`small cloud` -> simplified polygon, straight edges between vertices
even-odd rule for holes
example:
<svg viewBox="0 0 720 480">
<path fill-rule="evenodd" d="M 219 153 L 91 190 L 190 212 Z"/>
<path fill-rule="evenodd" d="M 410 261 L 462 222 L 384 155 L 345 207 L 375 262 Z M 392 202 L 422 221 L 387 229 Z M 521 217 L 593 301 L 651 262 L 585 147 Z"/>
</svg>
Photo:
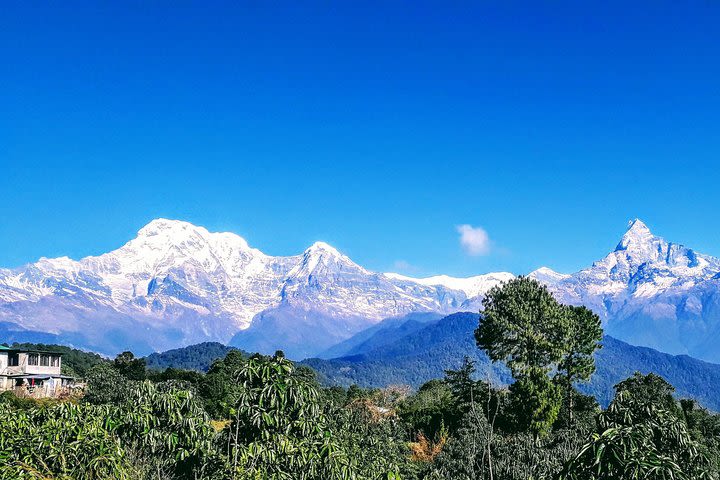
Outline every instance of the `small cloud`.
<svg viewBox="0 0 720 480">
<path fill-rule="evenodd" d="M 460 243 L 465 252 L 469 255 L 476 256 L 487 255 L 490 251 L 490 240 L 487 232 L 482 227 L 474 227 L 467 224 L 456 226 L 457 231 L 460 235 Z"/>
<path fill-rule="evenodd" d="M 419 269 L 415 266 L 404 260 L 396 260 L 393 264 L 394 271 L 409 273 L 417 272 Z"/>
</svg>

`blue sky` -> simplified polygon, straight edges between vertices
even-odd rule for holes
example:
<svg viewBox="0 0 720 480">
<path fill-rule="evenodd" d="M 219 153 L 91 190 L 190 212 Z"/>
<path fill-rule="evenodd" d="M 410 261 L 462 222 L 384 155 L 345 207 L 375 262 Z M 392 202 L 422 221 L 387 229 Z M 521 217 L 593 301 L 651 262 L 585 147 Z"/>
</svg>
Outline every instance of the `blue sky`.
<svg viewBox="0 0 720 480">
<path fill-rule="evenodd" d="M 146 2 L 42 3 L 17 1 L 4 3 L 0 27 L 0 266 L 12 267 L 46 256 L 98 254 L 120 246 L 153 217 L 181 218 L 213 229 L 234 231 L 268 254 L 296 254 L 315 240 L 326 240 L 368 268 L 418 275 L 441 273 L 468 275 L 497 270 L 524 273 L 545 264 L 564 272 L 584 267 L 614 247 L 630 218 L 641 217 L 657 234 L 719 256 L 720 153 L 720 5 L 713 2 L 604 2 L 591 8 L 584 2 L 291 2 Z"/>
</svg>

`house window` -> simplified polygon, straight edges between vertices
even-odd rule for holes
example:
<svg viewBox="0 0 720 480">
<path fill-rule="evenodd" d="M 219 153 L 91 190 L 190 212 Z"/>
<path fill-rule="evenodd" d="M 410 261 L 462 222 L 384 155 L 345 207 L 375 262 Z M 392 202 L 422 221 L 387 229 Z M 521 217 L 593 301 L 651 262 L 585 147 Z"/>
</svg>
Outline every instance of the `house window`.
<svg viewBox="0 0 720 480">
<path fill-rule="evenodd" d="M 19 364 L 19 357 L 18 353 L 10 353 L 8 357 L 8 366 L 18 366 Z"/>
<path fill-rule="evenodd" d="M 35 366 L 37 366 L 39 363 L 39 355 L 37 354 L 29 354 L 28 357 L 28 365 Z"/>
<path fill-rule="evenodd" d="M 59 365 L 59 363 L 60 357 L 56 356 L 51 356 L 51 366 L 54 367 L 58 367 Z"/>
<path fill-rule="evenodd" d="M 49 356 L 47 355 L 41 355 L 40 358 L 40 365 L 43 366 L 49 366 Z"/>
</svg>

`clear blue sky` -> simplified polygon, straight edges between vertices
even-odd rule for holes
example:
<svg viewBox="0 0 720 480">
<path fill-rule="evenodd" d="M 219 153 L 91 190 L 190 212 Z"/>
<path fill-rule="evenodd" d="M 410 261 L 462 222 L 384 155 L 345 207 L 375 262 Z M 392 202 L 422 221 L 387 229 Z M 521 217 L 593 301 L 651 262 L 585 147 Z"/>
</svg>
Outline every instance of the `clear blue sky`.
<svg viewBox="0 0 720 480">
<path fill-rule="evenodd" d="M 384 271 L 405 265 L 405 273 L 470 275 L 498 269 L 523 273 L 545 264 L 563 272 L 585 267 L 614 247 L 630 218 L 640 217 L 659 235 L 720 256 L 720 4 L 713 2 L 601 2 L 590 8 L 586 2 L 227 2 L 8 2 L 3 3 L 0 31 L 0 265 L 12 267 L 46 256 L 97 254 L 120 246 L 148 221 L 158 216 L 188 220 L 215 230 L 233 230 L 267 254 L 297 254 L 314 240 L 326 240 L 368 268 Z M 461 248 L 457 226 L 466 224 L 485 229 L 492 244 L 473 257 Z"/>
</svg>

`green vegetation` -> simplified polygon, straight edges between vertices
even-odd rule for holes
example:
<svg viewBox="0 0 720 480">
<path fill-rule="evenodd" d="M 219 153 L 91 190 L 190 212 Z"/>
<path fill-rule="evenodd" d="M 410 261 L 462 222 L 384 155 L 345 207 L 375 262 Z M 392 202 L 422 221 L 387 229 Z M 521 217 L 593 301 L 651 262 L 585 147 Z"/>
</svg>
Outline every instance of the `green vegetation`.
<svg viewBox="0 0 720 480">
<path fill-rule="evenodd" d="M 215 361 L 223 358 L 229 353 L 237 349 L 233 347 L 229 347 L 217 342 L 205 342 L 199 344 L 193 345 L 183 348 L 174 349 L 159 353 L 154 353 L 146 357 L 146 364 L 149 369 L 162 370 L 169 368 L 174 368 L 207 372 L 209 368 Z"/>
<path fill-rule="evenodd" d="M 234 349 L 213 363 L 206 373 L 169 368 L 161 372 L 146 369 L 146 362 L 125 351 L 113 361 L 99 362 L 87 372 L 88 390 L 82 399 L 42 402 L 17 399 L 11 394 L 0 395 L 0 479 L 296 480 L 443 480 L 683 480 L 720 478 L 720 418 L 689 400 L 675 400 L 673 387 L 658 375 L 638 373 L 615 385 L 615 395 L 607 409 L 577 390 L 577 382 L 588 379 L 595 367 L 594 356 L 601 334 L 598 319 L 589 310 L 560 306 L 538 283 L 522 278 L 489 292 L 484 316 L 477 325 L 476 342 L 497 362 L 506 362 L 516 381 L 508 388 L 482 377 L 471 357 L 413 392 L 409 387 L 393 386 L 381 389 L 322 387 L 311 368 L 291 362 L 279 351 L 274 356 L 248 355 Z"/>
</svg>

